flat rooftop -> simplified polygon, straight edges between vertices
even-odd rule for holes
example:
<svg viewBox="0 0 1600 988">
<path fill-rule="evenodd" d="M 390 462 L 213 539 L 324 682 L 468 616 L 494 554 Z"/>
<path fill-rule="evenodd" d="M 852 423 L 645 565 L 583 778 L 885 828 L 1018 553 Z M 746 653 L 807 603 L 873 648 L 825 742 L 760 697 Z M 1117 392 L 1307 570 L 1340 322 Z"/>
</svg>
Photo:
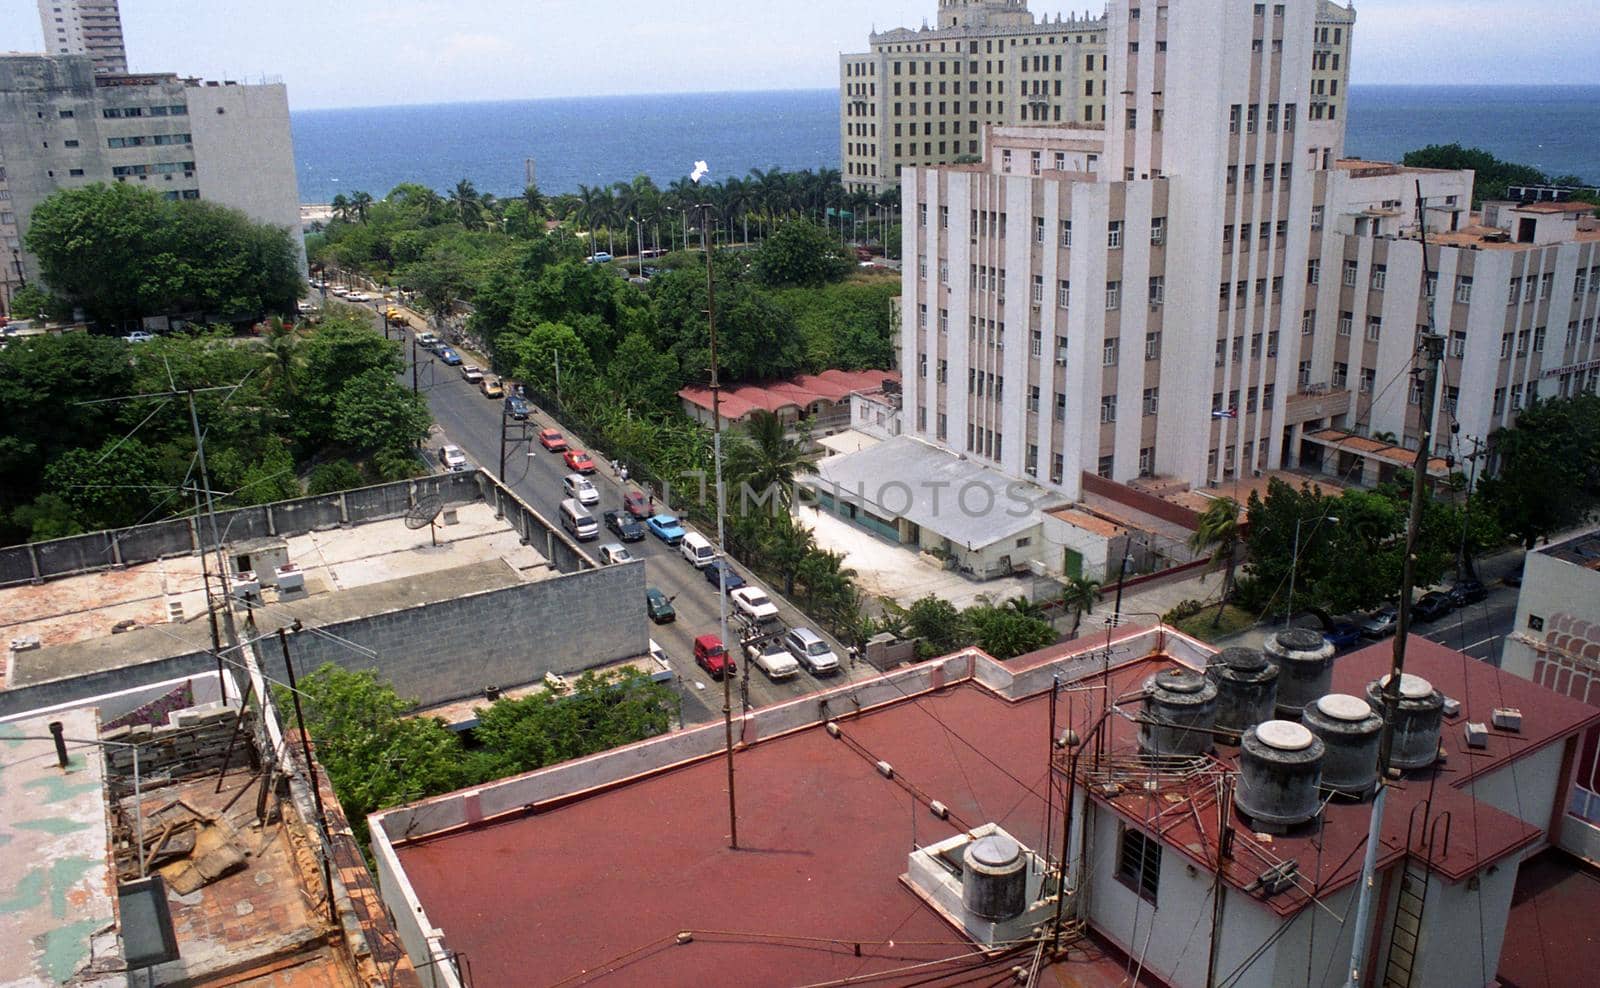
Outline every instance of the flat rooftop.
<svg viewBox="0 0 1600 988">
<path fill-rule="evenodd" d="M 1591 570 L 1600 571 L 1600 530 L 1595 530 L 1561 542 L 1540 548 L 1536 552 Z"/>
<path fill-rule="evenodd" d="M 305 591 L 282 594 L 263 587 L 264 608 L 256 613 L 257 628 L 268 632 L 298 617 L 308 625 L 317 626 L 556 576 L 540 552 L 521 544 L 519 533 L 486 502 L 456 505 L 456 524 L 438 524 L 436 547 L 427 528 L 412 531 L 400 517 L 283 538 L 289 558 L 305 576 Z M 40 648 L 16 651 L 0 674 L 0 687 L 24 685 L 203 650 L 210 647 L 205 588 L 200 557 L 189 553 L 125 567 L 0 588 L 0 641 L 38 640 Z M 214 593 L 219 592 L 213 556 L 207 558 Z M 133 629 L 113 634 L 113 628 L 124 625 Z"/>
</svg>

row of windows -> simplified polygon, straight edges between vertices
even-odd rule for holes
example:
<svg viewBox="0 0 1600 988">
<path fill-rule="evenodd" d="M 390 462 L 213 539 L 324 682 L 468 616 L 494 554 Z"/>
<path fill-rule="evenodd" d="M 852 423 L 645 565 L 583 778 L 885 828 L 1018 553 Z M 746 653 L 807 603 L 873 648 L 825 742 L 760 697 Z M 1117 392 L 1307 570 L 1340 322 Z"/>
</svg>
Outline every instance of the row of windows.
<svg viewBox="0 0 1600 988">
<path fill-rule="evenodd" d="M 187 107 L 183 105 L 153 105 L 151 106 L 117 107 L 109 107 L 102 109 L 102 116 L 109 119 L 147 117 L 182 116 L 187 115 Z"/>
<path fill-rule="evenodd" d="M 112 172 L 113 176 L 118 177 L 142 176 L 153 174 L 175 174 L 181 172 L 187 175 L 193 173 L 195 169 L 195 164 L 192 160 L 187 162 L 171 162 L 117 166 L 113 167 Z"/>
<path fill-rule="evenodd" d="M 1507 305 L 1515 305 L 1520 301 L 1525 304 L 1552 298 L 1555 277 L 1553 271 L 1537 275 L 1510 278 Z M 1575 274 L 1572 294 L 1575 299 L 1587 292 L 1591 294 L 1600 293 L 1600 265 L 1591 268 L 1578 270 Z"/>
<path fill-rule="evenodd" d="M 1265 339 L 1267 358 L 1276 358 L 1279 348 L 1279 332 L 1274 330 L 1266 334 Z M 1229 349 L 1226 340 L 1218 339 L 1215 346 L 1215 367 L 1222 367 Z M 1238 364 L 1243 358 L 1244 336 L 1233 336 L 1231 348 L 1233 361 Z M 1250 357 L 1259 359 L 1262 354 L 1263 334 L 1255 333 L 1250 338 Z"/>
<path fill-rule="evenodd" d="M 123 148 L 147 146 L 158 146 L 187 145 L 192 144 L 192 136 L 187 133 L 121 137 L 112 137 L 107 139 L 107 148 Z"/>
<path fill-rule="evenodd" d="M 1101 37 L 1097 34 L 1078 34 L 1074 36 L 1025 37 L 1009 39 L 1009 46 L 1014 49 L 1020 46 L 1051 46 L 1071 43 L 1081 45 L 1085 43 L 1098 44 Z M 881 51 L 893 53 L 907 53 L 962 52 L 962 41 L 949 42 L 939 42 L 936 50 L 931 43 L 885 46 Z M 993 54 L 998 50 L 1003 52 L 1007 46 L 1007 39 L 993 40 L 984 41 L 984 53 Z M 968 40 L 966 44 L 966 54 L 979 54 L 978 40 Z M 900 62 L 896 61 L 894 72 L 899 75 Z M 919 63 L 914 61 L 907 63 L 914 67 L 909 74 L 915 74 L 914 66 Z"/>
</svg>

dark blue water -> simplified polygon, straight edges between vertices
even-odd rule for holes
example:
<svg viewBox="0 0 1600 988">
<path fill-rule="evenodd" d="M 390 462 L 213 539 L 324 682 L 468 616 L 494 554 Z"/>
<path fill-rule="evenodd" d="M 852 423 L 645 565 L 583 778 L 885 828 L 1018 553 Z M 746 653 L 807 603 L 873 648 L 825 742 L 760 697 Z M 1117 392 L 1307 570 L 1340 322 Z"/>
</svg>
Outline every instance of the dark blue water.
<svg viewBox="0 0 1600 988">
<path fill-rule="evenodd" d="M 607 184 L 647 173 L 663 186 L 687 173 L 698 158 L 710 162 L 713 178 L 746 175 L 751 168 L 838 168 L 838 98 L 835 89 L 779 92 L 662 95 L 299 111 L 292 116 L 302 202 L 326 202 L 340 192 L 366 191 L 380 196 L 402 181 L 417 181 L 443 191 L 466 177 L 480 190 L 505 195 L 521 192 L 526 157 L 535 158 L 538 185 L 549 194 L 575 190 L 579 184 Z M 1425 144 L 1459 142 L 1555 174 L 1575 174 L 1600 182 L 1600 128 L 1593 125 L 1600 87 L 1514 87 L 1360 86 L 1352 87 L 1347 151 L 1368 159 L 1390 159 Z"/>
</svg>

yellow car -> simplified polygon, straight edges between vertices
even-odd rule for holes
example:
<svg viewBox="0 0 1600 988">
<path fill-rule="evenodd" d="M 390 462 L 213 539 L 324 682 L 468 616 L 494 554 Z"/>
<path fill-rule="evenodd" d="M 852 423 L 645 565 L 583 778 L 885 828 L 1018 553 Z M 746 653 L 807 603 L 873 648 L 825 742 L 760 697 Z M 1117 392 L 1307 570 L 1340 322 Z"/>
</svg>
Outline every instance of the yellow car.
<svg viewBox="0 0 1600 988">
<path fill-rule="evenodd" d="M 484 396 L 491 399 L 498 399 L 504 396 L 504 388 L 501 379 L 485 377 L 481 383 L 480 387 Z"/>
</svg>

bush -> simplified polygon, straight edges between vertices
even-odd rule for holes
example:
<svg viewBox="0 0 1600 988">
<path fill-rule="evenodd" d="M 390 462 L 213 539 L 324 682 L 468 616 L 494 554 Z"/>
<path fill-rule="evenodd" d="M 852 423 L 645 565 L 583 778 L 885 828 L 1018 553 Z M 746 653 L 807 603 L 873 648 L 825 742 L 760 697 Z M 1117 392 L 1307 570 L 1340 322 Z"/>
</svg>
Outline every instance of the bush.
<svg viewBox="0 0 1600 988">
<path fill-rule="evenodd" d="M 1189 599 L 1181 602 L 1163 615 L 1162 621 L 1169 625 L 1174 625 L 1198 614 L 1206 607 L 1199 601 Z"/>
<path fill-rule="evenodd" d="M 347 460 L 339 459 L 320 464 L 312 470 L 308 478 L 307 493 L 313 495 L 333 493 L 350 490 L 363 486 L 363 478 L 359 470 Z"/>
</svg>

